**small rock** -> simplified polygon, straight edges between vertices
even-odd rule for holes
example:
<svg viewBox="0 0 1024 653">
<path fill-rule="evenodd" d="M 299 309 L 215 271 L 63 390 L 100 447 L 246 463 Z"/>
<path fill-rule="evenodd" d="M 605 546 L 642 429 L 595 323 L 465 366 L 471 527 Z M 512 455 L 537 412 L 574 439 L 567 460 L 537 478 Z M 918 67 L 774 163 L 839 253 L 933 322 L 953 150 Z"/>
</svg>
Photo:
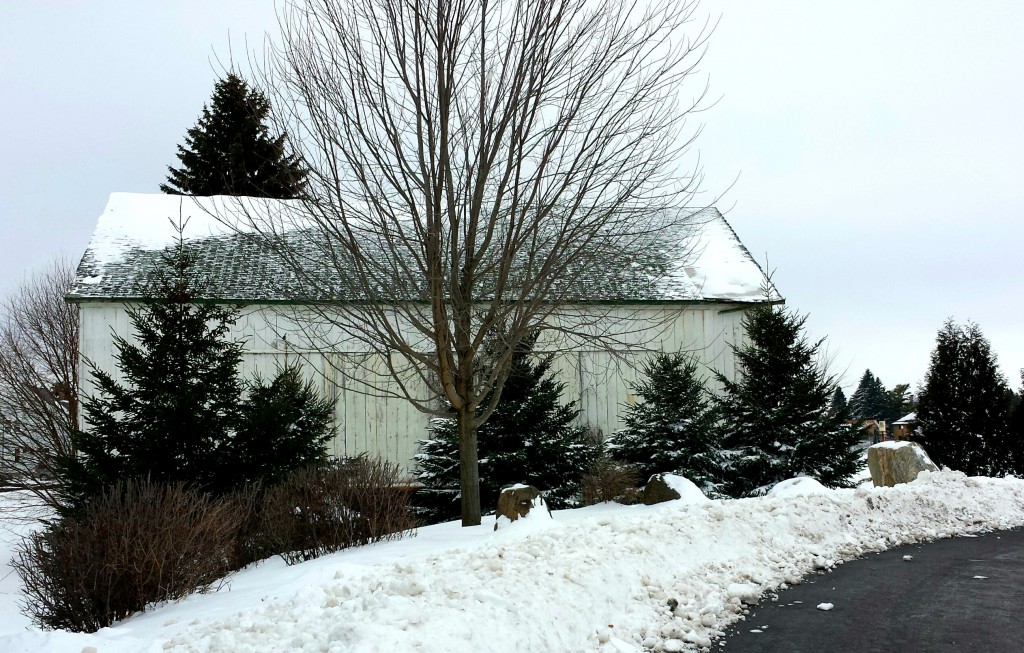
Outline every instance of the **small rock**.
<svg viewBox="0 0 1024 653">
<path fill-rule="evenodd" d="M 834 604 L 830 603 L 821 603 L 816 606 L 819 610 L 825 611 L 829 611 L 833 609 L 834 608 Z"/>
<path fill-rule="evenodd" d="M 904 555 L 902 559 L 905 561 L 909 561 L 908 562 L 913 560 L 913 556 L 911 555 Z"/>
</svg>

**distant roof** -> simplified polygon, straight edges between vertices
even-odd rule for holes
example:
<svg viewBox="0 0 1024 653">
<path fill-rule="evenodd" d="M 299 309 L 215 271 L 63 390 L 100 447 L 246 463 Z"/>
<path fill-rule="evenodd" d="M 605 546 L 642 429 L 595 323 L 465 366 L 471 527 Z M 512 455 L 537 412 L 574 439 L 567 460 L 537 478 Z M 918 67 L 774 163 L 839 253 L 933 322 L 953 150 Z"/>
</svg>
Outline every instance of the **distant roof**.
<svg viewBox="0 0 1024 653">
<path fill-rule="evenodd" d="M 895 425 L 905 425 L 910 424 L 916 422 L 916 412 L 911 412 L 892 423 Z"/>
<path fill-rule="evenodd" d="M 177 242 L 176 222 L 185 222 L 184 239 L 197 254 L 200 271 L 211 283 L 210 298 L 251 303 L 286 301 L 305 296 L 290 273 L 261 241 L 242 227 L 244 211 L 301 214 L 299 201 L 216 196 L 196 198 L 162 194 L 112 193 L 77 270 L 76 280 L 67 297 L 72 301 L 138 299 L 162 253 Z M 765 301 L 763 272 L 717 208 L 705 208 L 689 212 L 695 227 L 690 238 L 669 229 L 654 235 L 650 256 L 617 265 L 593 266 L 579 292 L 581 302 L 681 302 L 690 301 L 757 303 Z M 338 290 L 320 300 L 354 300 L 343 289 L 345 284 L 336 284 Z M 772 301 L 781 300 L 773 288 Z M 332 267 L 316 265 L 318 272 Z"/>
</svg>

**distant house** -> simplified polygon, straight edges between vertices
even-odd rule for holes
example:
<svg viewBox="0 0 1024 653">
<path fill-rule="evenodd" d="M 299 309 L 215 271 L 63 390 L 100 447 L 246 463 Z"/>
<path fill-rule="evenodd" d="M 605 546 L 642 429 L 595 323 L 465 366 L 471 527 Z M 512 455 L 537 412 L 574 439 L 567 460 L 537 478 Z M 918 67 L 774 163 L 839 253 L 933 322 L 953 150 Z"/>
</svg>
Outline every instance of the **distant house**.
<svg viewBox="0 0 1024 653">
<path fill-rule="evenodd" d="M 200 271 L 214 283 L 213 301 L 245 306 L 231 336 L 245 342 L 242 374 L 271 374 L 287 360 L 301 359 L 306 370 L 335 405 L 333 454 L 350 456 L 365 452 L 376 453 L 408 469 L 418 440 L 427 436 L 428 417 L 398 398 L 381 398 L 354 391 L 353 380 L 373 354 L 340 333 L 332 333 L 330 342 L 301 342 L 295 338 L 297 322 L 303 319 L 303 305 L 281 289 L 295 283 L 276 261 L 244 234 L 224 225 L 233 221 L 233 202 L 247 202 L 266 210 L 289 211 L 290 201 L 219 197 L 205 198 L 115 193 L 111 196 L 78 268 L 76 282 L 66 297 L 80 307 L 82 394 L 94 392 L 86 361 L 116 375 L 112 335 L 131 337 L 126 305 L 138 300 L 144 279 L 176 236 L 169 218 L 189 220 L 183 236 L 197 254 Z M 618 354 L 637 359 L 651 350 L 692 351 L 704 365 L 734 380 L 738 366 L 730 345 L 745 342 L 741 321 L 748 309 L 766 302 L 763 273 L 719 211 L 711 207 L 691 214 L 698 228 L 690 242 L 682 242 L 677 233 L 659 234 L 652 250 L 653 261 L 630 261 L 627 267 L 606 266 L 592 271 L 597 281 L 580 301 L 581 310 L 627 311 L 660 326 L 628 336 L 634 344 Z M 552 366 L 567 385 L 565 399 L 579 401 L 581 422 L 605 434 L 620 428 L 624 406 L 632 399 L 630 385 L 637 378 L 633 369 L 616 365 L 610 352 L 580 351 L 559 355 Z M 342 289 L 337 296 L 322 298 L 330 310 L 343 311 L 346 298 Z M 780 304 L 782 299 L 775 293 L 769 301 Z"/>
<path fill-rule="evenodd" d="M 899 441 L 911 439 L 917 424 L 915 412 L 911 412 L 892 423 L 893 431 L 893 439 Z"/>
</svg>

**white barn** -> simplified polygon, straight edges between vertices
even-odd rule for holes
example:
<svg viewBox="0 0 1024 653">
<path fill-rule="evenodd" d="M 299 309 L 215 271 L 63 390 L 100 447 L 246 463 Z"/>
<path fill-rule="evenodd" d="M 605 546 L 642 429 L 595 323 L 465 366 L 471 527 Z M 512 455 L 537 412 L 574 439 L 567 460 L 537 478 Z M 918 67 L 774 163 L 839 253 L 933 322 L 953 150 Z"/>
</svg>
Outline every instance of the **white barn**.
<svg viewBox="0 0 1024 653">
<path fill-rule="evenodd" d="M 244 343 L 243 378 L 257 372 L 270 377 L 284 362 L 301 360 L 308 375 L 335 404 L 335 436 L 331 453 L 348 456 L 365 452 L 376 453 L 410 470 L 418 441 L 427 437 L 428 416 L 401 399 L 374 397 L 353 386 L 365 366 L 352 363 L 368 356 L 358 345 L 346 346 L 344 334 L 334 334 L 329 348 L 297 342 L 303 307 L 266 284 L 267 277 L 283 272 L 244 236 L 222 224 L 233 198 L 185 198 L 170 195 L 114 193 L 102 213 L 67 298 L 79 306 L 81 325 L 80 374 L 83 395 L 93 392 L 89 364 L 117 375 L 112 335 L 132 336 L 125 306 L 141 298 L 141 288 L 162 251 L 176 242 L 175 222 L 187 220 L 183 237 L 198 252 L 200 269 L 216 285 L 216 302 L 240 304 L 243 311 L 231 335 Z M 600 310 L 609 317 L 620 311 L 647 320 L 652 327 L 627 335 L 634 345 L 616 356 L 602 351 L 573 351 L 558 355 L 553 368 L 567 385 L 564 400 L 579 402 L 581 423 L 606 434 L 620 428 L 623 408 L 634 400 L 630 387 L 637 377 L 633 368 L 615 361 L 639 360 L 650 351 L 690 351 L 709 369 L 735 379 L 737 372 L 731 345 L 743 342 L 742 317 L 749 308 L 767 301 L 782 302 L 775 290 L 766 298 L 764 274 L 721 214 L 712 207 L 693 213 L 698 227 L 689 243 L 666 242 L 661 250 L 668 260 L 643 281 L 644 291 L 606 301 L 598 298 L 579 310 Z M 274 200 L 245 200 L 263 205 L 287 203 Z"/>
</svg>

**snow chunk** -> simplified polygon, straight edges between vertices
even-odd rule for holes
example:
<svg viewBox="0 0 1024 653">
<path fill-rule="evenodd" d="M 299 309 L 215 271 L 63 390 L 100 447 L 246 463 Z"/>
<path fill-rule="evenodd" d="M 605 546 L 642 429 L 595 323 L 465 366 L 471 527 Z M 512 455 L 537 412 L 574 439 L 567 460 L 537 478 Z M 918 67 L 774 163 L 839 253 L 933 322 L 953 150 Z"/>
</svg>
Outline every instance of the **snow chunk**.
<svg viewBox="0 0 1024 653">
<path fill-rule="evenodd" d="M 834 604 L 825 602 L 827 603 L 821 603 L 816 606 L 818 610 L 826 611 L 830 611 L 834 608 Z"/>
</svg>

